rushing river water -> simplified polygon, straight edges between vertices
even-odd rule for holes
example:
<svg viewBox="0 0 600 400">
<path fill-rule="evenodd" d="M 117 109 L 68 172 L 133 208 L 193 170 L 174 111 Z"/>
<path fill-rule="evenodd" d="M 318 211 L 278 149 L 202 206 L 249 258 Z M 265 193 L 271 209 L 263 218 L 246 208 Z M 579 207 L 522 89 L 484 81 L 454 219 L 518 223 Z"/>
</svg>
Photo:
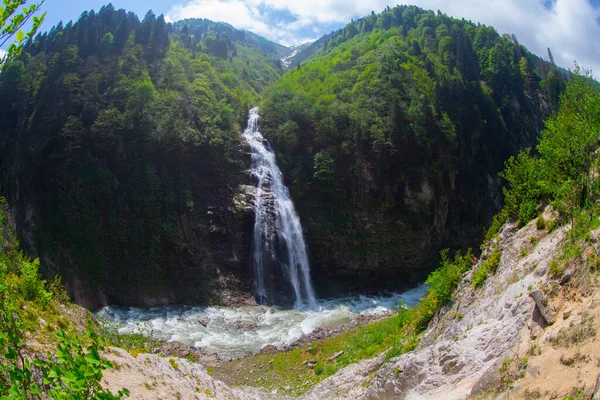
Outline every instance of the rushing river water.
<svg viewBox="0 0 600 400">
<path fill-rule="evenodd" d="M 310 333 L 319 327 L 332 326 L 348 322 L 360 315 L 381 315 L 394 310 L 400 302 L 409 307 L 416 305 L 425 292 L 425 287 L 421 286 L 408 291 L 391 295 L 350 297 L 331 300 L 317 300 L 318 309 L 286 309 L 274 307 L 258 306 L 239 308 L 215 307 L 159 307 L 147 309 L 114 307 L 107 307 L 96 314 L 101 320 L 118 328 L 120 333 L 152 332 L 153 336 L 163 340 L 180 342 L 215 352 L 226 357 L 235 357 L 246 354 L 259 352 L 264 345 L 271 344 L 281 348 Z"/>
</svg>

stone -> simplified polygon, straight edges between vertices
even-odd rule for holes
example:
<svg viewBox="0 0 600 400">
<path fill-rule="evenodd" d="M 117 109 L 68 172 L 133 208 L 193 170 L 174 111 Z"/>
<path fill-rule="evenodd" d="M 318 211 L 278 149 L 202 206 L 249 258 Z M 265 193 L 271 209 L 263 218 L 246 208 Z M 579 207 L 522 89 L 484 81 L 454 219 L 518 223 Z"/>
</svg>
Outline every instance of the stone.
<svg viewBox="0 0 600 400">
<path fill-rule="evenodd" d="M 600 400 L 600 374 L 599 374 L 596 380 L 595 388 L 593 394 L 591 398 L 591 400 Z"/>
<path fill-rule="evenodd" d="M 328 361 L 330 361 L 330 362 L 335 360 L 340 357 L 340 356 L 344 354 L 344 351 L 339 351 L 341 352 L 338 352 L 334 354 L 330 357 L 329 356 Z"/>
<path fill-rule="evenodd" d="M 501 382 L 501 378 L 499 373 L 499 369 L 503 359 L 499 359 L 489 367 L 479 379 L 475 384 L 472 389 L 470 395 L 475 396 L 478 394 L 486 392 L 491 389 L 494 389 L 500 386 Z"/>
<path fill-rule="evenodd" d="M 564 312 L 563 313 L 563 319 L 565 320 L 569 318 L 571 314 L 571 310 L 569 310 Z"/>
<path fill-rule="evenodd" d="M 535 324 L 531 327 L 530 336 L 532 340 L 534 340 L 538 338 L 542 332 L 542 328 L 537 324 Z"/>
<path fill-rule="evenodd" d="M 600 228 L 590 232 L 589 236 L 591 241 L 594 242 L 599 242 L 600 238 Z"/>
<path fill-rule="evenodd" d="M 544 319 L 547 324 L 550 325 L 554 324 L 556 317 L 556 313 L 549 308 L 547 300 L 543 293 L 539 290 L 535 290 L 531 292 L 530 291 L 529 295 L 534 301 L 537 307 Z"/>
<path fill-rule="evenodd" d="M 260 351 L 260 353 L 267 354 L 273 354 L 278 352 L 278 351 L 277 347 L 271 344 L 270 344 L 263 346 Z"/>
<path fill-rule="evenodd" d="M 569 282 L 572 276 L 572 273 L 569 271 L 565 271 L 560 280 L 560 284 L 563 285 L 564 285 Z"/>
</svg>

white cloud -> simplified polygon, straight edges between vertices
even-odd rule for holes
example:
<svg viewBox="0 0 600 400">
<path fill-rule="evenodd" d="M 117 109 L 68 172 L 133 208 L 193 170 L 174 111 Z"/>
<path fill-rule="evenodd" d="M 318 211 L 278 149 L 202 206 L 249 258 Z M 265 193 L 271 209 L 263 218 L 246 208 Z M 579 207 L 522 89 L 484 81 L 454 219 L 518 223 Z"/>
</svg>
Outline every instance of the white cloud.
<svg viewBox="0 0 600 400">
<path fill-rule="evenodd" d="M 5 56 L 6 52 L 5 50 L 1 49 L 0 50 L 0 60 Z"/>
<path fill-rule="evenodd" d="M 439 10 L 454 17 L 463 18 L 495 27 L 501 33 L 514 33 L 521 43 L 537 54 L 546 57 L 549 46 L 552 50 L 557 63 L 567 68 L 572 67 L 575 60 L 583 67 L 590 67 L 600 75 L 600 27 L 598 23 L 600 8 L 594 8 L 588 0 L 555 0 L 549 9 L 543 0 L 495 0 L 491 1 L 469 0 L 411 0 L 409 4 L 416 4 L 426 9 Z M 303 42 L 311 35 L 328 33 L 332 26 L 342 27 L 353 18 L 365 16 L 373 10 L 379 12 L 388 5 L 392 6 L 389 0 L 374 0 L 367 2 L 360 0 L 189 0 L 186 4 L 174 5 L 167 14 L 167 19 L 172 21 L 185 18 L 198 17 L 227 22 L 238 28 L 248 30 L 284 44 L 294 44 Z M 264 10 L 290 13 L 296 20 L 290 23 L 272 23 Z"/>
</svg>

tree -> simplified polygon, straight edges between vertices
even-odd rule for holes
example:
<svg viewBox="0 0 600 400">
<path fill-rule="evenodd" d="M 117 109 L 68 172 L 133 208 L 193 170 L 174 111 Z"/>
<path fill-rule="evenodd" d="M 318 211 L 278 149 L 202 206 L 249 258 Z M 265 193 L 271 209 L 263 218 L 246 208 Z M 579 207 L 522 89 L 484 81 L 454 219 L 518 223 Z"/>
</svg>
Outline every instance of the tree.
<svg viewBox="0 0 600 400">
<path fill-rule="evenodd" d="M 26 0 L 4 0 L 5 7 L 0 7 L 0 47 L 4 46 L 14 36 L 16 42 L 10 44 L 5 55 L 0 58 L 0 68 L 7 62 L 19 56 L 26 40 L 31 38 L 35 35 L 44 19 L 46 14 L 45 12 L 38 16 L 34 16 L 38 11 L 45 0 L 42 0 L 37 4 L 26 7 Z M 22 27 L 31 19 L 33 19 L 33 24 L 30 30 L 24 33 Z"/>
</svg>

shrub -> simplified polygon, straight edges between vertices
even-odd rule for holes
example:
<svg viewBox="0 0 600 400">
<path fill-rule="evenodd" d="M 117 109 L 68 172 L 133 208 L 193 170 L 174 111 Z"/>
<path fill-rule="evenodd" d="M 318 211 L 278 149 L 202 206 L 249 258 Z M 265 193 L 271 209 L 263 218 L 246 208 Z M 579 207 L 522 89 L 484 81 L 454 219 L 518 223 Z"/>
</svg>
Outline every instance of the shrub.
<svg viewBox="0 0 600 400">
<path fill-rule="evenodd" d="M 443 305 L 451 299 L 452 295 L 460 280 L 460 276 L 470 268 L 472 264 L 473 255 L 470 248 L 464 256 L 459 253 L 456 254 L 453 261 L 448 257 L 448 249 L 441 250 L 441 266 L 435 271 L 431 273 L 425 283 L 431 286 L 428 289 L 430 295 Z"/>
<path fill-rule="evenodd" d="M 53 295 L 44 289 L 45 281 L 41 280 L 39 276 L 39 259 L 37 259 L 30 261 L 22 259 L 19 266 L 22 284 L 21 289 L 25 300 L 34 301 L 42 305 L 46 305 Z"/>
<path fill-rule="evenodd" d="M 557 260 L 558 259 L 553 259 L 549 265 L 549 267 L 551 274 L 555 277 L 561 276 L 563 274 L 564 270 L 564 265 Z"/>
<path fill-rule="evenodd" d="M 481 287 L 486 280 L 489 274 L 495 274 L 500 263 L 501 259 L 501 251 L 500 247 L 496 245 L 493 250 L 489 254 L 487 260 L 482 262 L 480 268 L 474 271 L 472 281 L 472 287 Z"/>
<path fill-rule="evenodd" d="M 479 269 L 475 270 L 473 274 L 472 283 L 472 287 L 476 287 L 477 288 L 483 285 L 483 284 L 487 279 L 489 272 L 487 266 L 487 264 L 483 263 L 482 264 Z"/>
<path fill-rule="evenodd" d="M 538 230 L 544 230 L 546 227 L 546 222 L 543 216 L 541 215 L 537 218 L 536 222 L 536 226 Z"/>
<path fill-rule="evenodd" d="M 57 301 L 64 304 L 68 304 L 71 300 L 69 295 L 65 287 L 62 283 L 62 280 L 60 276 L 56 275 L 53 279 L 50 280 L 47 284 L 49 290 L 52 294 L 52 298 Z"/>
</svg>

